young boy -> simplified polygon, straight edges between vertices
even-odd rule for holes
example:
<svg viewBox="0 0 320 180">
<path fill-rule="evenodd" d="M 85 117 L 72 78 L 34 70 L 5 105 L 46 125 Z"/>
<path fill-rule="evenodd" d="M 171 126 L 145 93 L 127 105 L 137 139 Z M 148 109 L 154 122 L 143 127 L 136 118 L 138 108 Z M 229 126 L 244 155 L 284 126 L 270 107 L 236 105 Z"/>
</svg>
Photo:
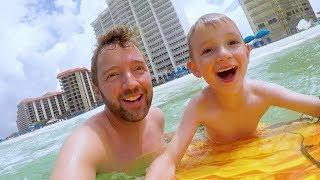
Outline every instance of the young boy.
<svg viewBox="0 0 320 180">
<path fill-rule="evenodd" d="M 320 118 L 320 100 L 316 97 L 305 95 L 291 91 L 283 87 L 265 82 L 245 79 L 251 47 L 243 42 L 240 32 L 233 21 L 224 15 L 215 13 L 202 16 L 193 26 L 188 34 L 188 38 L 190 53 L 190 59 L 187 65 L 196 77 L 203 77 L 209 86 L 204 89 L 191 100 L 187 106 L 182 116 L 182 119 L 174 137 L 164 152 L 152 164 L 146 177 L 148 179 L 170 179 L 174 178 L 176 166 L 180 161 L 192 139 L 200 123 L 204 125 L 207 138 L 216 143 L 229 143 L 248 136 L 253 135 L 256 131 L 260 119 L 267 110 L 272 105 L 286 108 Z"/>
</svg>

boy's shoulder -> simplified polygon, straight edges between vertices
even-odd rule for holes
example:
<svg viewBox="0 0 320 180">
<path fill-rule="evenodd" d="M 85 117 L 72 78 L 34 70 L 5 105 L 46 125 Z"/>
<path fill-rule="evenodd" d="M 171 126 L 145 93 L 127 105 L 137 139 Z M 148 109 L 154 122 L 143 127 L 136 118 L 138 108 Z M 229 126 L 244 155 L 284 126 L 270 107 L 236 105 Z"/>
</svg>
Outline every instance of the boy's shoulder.
<svg viewBox="0 0 320 180">
<path fill-rule="evenodd" d="M 205 87 L 201 90 L 201 91 L 197 93 L 191 98 L 190 102 L 195 103 L 199 103 L 207 99 L 208 99 L 209 91 L 208 93 L 209 89 L 209 86 Z"/>
<path fill-rule="evenodd" d="M 189 110 L 193 110 L 197 111 L 197 109 L 204 109 L 202 108 L 211 101 L 212 101 L 212 99 L 209 88 L 208 86 L 202 89 L 202 90 L 192 97 L 188 104 L 187 109 Z"/>
<path fill-rule="evenodd" d="M 270 83 L 269 83 L 265 81 L 260 80 L 256 80 L 248 79 L 247 81 L 250 87 L 257 88 L 266 88 L 264 87 L 270 86 Z"/>
<path fill-rule="evenodd" d="M 276 87 L 277 87 L 277 85 L 273 83 L 265 82 L 267 81 L 255 80 L 248 80 L 248 83 L 249 87 L 253 92 L 258 93 L 263 93 L 263 94 L 267 93 Z"/>
<path fill-rule="evenodd" d="M 288 91 L 287 89 L 277 84 L 263 81 L 257 80 L 251 80 L 247 82 L 249 83 L 248 84 L 252 94 L 253 94 L 259 97 L 263 97 L 263 99 L 268 100 L 270 100 L 276 97 L 283 96 L 283 94 L 287 93 Z"/>
</svg>

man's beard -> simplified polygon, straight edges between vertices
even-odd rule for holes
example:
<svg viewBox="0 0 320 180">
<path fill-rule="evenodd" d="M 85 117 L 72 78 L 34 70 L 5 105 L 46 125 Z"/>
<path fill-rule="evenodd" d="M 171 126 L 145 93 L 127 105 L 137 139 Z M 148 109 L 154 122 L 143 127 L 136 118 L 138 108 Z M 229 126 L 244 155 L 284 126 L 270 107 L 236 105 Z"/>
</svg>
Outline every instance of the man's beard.
<svg viewBox="0 0 320 180">
<path fill-rule="evenodd" d="M 121 103 L 118 104 L 120 105 L 115 105 L 115 103 L 108 101 L 101 91 L 100 92 L 102 98 L 105 104 L 112 113 L 116 116 L 128 122 L 138 122 L 144 119 L 148 113 L 151 105 L 153 95 L 153 91 L 151 89 L 151 93 L 149 98 L 146 90 L 144 90 L 143 96 L 145 96 L 145 105 L 143 108 L 136 111 L 132 110 L 131 111 L 129 110 L 124 109 L 121 105 Z"/>
</svg>

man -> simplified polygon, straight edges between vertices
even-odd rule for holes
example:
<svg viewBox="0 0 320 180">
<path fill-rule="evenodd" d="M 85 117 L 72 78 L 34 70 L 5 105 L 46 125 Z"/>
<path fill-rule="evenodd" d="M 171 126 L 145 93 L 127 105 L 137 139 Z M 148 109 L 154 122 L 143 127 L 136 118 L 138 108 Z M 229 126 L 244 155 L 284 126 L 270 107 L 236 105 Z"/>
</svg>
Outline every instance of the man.
<svg viewBox="0 0 320 180">
<path fill-rule="evenodd" d="M 132 39 L 133 33 L 129 28 L 123 26 L 114 28 L 105 35 L 101 36 L 98 41 L 98 45 L 93 55 L 91 68 L 92 72 L 92 78 L 95 90 L 98 95 L 105 102 L 105 110 L 92 117 L 84 124 L 75 130 L 65 142 L 60 152 L 52 177 L 52 179 L 95 179 L 97 173 L 120 171 L 125 171 L 136 158 L 144 154 L 158 153 L 164 148 L 163 131 L 164 122 L 163 119 L 163 114 L 159 108 L 154 107 L 150 107 L 153 95 L 151 77 L 143 55 L 136 45 L 134 40 Z"/>
</svg>

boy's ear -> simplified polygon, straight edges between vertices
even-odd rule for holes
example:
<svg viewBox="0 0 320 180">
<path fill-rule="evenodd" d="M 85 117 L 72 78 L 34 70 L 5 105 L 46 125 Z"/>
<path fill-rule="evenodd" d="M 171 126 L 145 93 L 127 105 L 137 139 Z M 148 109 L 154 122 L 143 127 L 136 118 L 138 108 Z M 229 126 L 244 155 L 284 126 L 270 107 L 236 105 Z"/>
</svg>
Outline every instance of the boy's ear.
<svg viewBox="0 0 320 180">
<path fill-rule="evenodd" d="M 196 77 L 201 78 L 202 76 L 199 70 L 198 69 L 198 68 L 195 62 L 193 61 L 195 60 L 189 59 L 187 63 L 188 70 L 189 68 L 191 71 Z"/>
<path fill-rule="evenodd" d="M 246 54 L 248 58 L 250 55 L 251 49 L 252 49 L 250 44 L 245 44 L 246 46 Z"/>
</svg>

